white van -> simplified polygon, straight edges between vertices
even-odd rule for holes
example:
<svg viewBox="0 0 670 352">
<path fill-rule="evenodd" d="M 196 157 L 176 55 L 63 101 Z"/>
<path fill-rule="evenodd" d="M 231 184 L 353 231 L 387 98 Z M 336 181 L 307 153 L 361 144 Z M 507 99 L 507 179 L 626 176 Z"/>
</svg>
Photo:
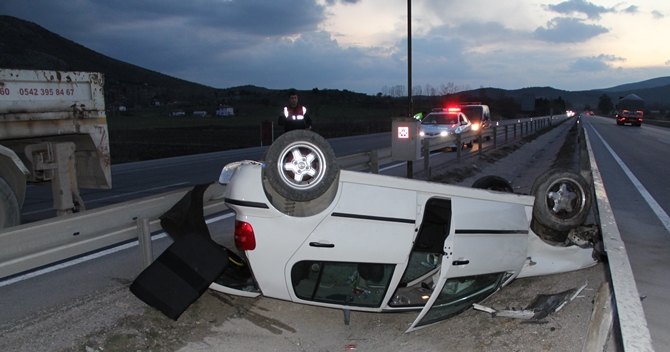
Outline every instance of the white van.
<svg viewBox="0 0 670 352">
<path fill-rule="evenodd" d="M 474 130 L 482 129 L 491 127 L 491 116 L 489 107 L 487 105 L 483 105 L 479 102 L 465 102 L 460 104 L 461 111 L 466 115 L 471 122 Z"/>
</svg>

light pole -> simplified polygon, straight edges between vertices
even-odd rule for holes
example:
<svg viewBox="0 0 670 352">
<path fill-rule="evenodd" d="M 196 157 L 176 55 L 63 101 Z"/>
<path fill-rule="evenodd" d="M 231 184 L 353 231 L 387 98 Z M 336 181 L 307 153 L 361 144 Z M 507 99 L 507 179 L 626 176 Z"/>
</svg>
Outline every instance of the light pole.
<svg viewBox="0 0 670 352">
<path fill-rule="evenodd" d="M 412 58 L 411 35 L 411 0 L 407 0 L 407 12 L 408 20 L 407 18 L 408 26 L 407 24 L 408 31 L 407 35 L 408 39 L 407 55 L 408 59 L 408 116 L 411 117 L 413 116 L 413 110 L 412 87 Z"/>
</svg>

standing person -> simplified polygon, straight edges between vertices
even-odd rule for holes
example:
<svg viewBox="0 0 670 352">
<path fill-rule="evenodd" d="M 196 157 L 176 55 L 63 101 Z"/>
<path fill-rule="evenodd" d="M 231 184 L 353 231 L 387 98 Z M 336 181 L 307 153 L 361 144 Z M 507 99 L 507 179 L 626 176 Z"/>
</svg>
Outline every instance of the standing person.
<svg viewBox="0 0 670 352">
<path fill-rule="evenodd" d="M 310 117 L 307 112 L 307 108 L 298 104 L 298 96 L 296 90 L 291 90 L 289 93 L 289 105 L 284 107 L 283 111 L 278 120 L 278 126 L 284 126 L 286 132 L 297 129 L 304 129 L 311 130 L 312 126 L 312 122 Z"/>
</svg>

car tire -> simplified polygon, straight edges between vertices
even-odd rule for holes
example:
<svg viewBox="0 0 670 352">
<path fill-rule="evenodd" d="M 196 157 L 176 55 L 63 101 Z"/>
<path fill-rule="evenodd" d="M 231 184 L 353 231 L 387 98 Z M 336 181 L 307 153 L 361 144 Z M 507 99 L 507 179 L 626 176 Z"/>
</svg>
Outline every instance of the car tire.
<svg viewBox="0 0 670 352">
<path fill-rule="evenodd" d="M 19 202 L 17 197 L 12 188 L 4 178 L 0 177 L 0 229 L 6 228 L 19 225 L 21 221 Z"/>
<path fill-rule="evenodd" d="M 503 192 L 514 193 L 514 190 L 510 182 L 503 178 L 499 176 L 489 175 L 490 176 L 485 176 L 478 179 L 472 184 L 472 188 L 485 189 Z"/>
<path fill-rule="evenodd" d="M 550 170 L 539 176 L 533 185 L 531 194 L 535 197 L 533 212 L 533 219 L 548 228 L 555 231 L 567 231 L 584 223 L 591 209 L 592 197 L 588 182 L 579 174 L 571 170 L 559 168 Z"/>
<path fill-rule="evenodd" d="M 542 239 L 548 241 L 565 243 L 568 237 L 569 231 L 557 231 L 549 228 L 541 224 L 534 219 L 533 219 L 530 226 L 531 230 Z"/>
<path fill-rule="evenodd" d="M 337 177 L 339 169 L 334 152 L 329 144 L 322 136 L 308 130 L 293 130 L 282 135 L 269 147 L 265 155 L 263 173 L 271 187 L 280 195 L 289 200 L 299 202 L 306 202 L 317 198 L 326 192 Z"/>
</svg>

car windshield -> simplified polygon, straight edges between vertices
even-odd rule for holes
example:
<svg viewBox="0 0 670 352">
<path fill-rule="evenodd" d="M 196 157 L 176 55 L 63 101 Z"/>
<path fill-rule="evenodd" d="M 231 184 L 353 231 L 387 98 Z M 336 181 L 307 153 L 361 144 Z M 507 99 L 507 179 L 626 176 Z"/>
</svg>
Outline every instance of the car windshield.
<svg viewBox="0 0 670 352">
<path fill-rule="evenodd" d="M 435 114 L 431 113 L 426 116 L 422 121 L 422 125 L 449 125 L 458 123 L 458 115 L 452 114 Z"/>
<path fill-rule="evenodd" d="M 473 106 L 471 107 L 461 107 L 462 112 L 472 121 L 480 121 L 482 117 L 482 108 Z"/>
</svg>

